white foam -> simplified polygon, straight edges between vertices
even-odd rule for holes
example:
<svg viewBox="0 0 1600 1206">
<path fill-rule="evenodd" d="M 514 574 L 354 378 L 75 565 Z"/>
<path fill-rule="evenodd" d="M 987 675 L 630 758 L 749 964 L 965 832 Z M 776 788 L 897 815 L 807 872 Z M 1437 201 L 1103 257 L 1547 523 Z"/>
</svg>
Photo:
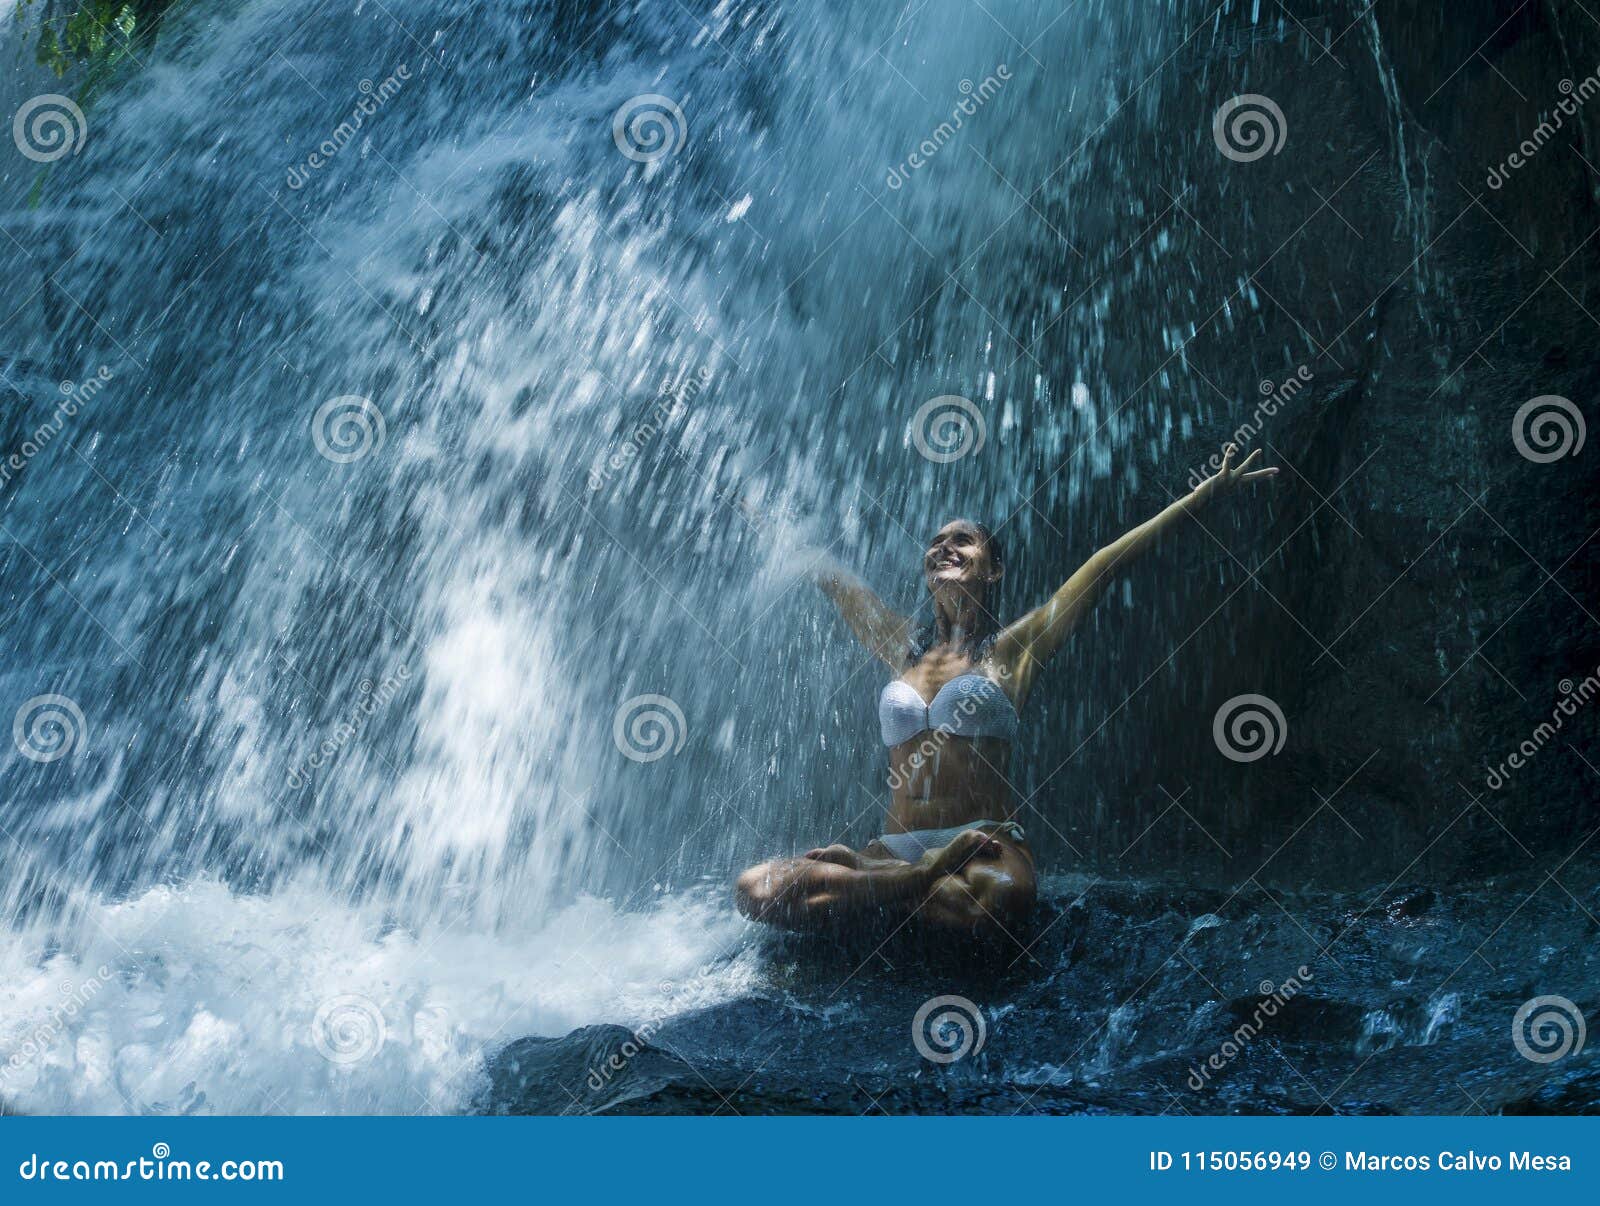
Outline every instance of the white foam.
<svg viewBox="0 0 1600 1206">
<path fill-rule="evenodd" d="M 297 885 L 265 896 L 239 896 L 208 880 L 93 908 L 68 951 L 54 950 L 55 935 L 45 926 L 0 937 L 0 1097 L 19 1111 L 53 1113 L 407 1113 L 464 1111 L 484 1085 L 484 1055 L 525 1034 L 555 1036 L 590 1023 L 642 1024 L 727 999 L 746 990 L 754 970 L 744 926 L 725 904 L 692 895 L 663 896 L 647 913 L 619 912 L 610 902 L 586 897 L 554 912 L 535 932 L 498 937 L 447 926 L 426 934 L 386 927 L 379 911 L 344 904 L 312 888 Z"/>
</svg>

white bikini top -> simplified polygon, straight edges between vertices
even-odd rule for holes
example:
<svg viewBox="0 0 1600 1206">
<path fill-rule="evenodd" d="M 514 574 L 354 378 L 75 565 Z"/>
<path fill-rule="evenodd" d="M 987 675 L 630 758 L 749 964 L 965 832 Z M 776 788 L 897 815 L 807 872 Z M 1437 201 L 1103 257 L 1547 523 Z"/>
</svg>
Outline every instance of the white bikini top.
<svg viewBox="0 0 1600 1206">
<path fill-rule="evenodd" d="M 997 681 L 981 674 L 968 673 L 953 678 L 942 686 L 931 702 L 926 703 L 913 686 L 902 679 L 891 680 L 881 692 L 879 707 L 881 736 L 886 746 L 895 746 L 925 731 L 933 730 L 967 738 L 991 737 L 1014 741 L 1018 725 L 1018 717 L 1010 698 Z"/>
</svg>

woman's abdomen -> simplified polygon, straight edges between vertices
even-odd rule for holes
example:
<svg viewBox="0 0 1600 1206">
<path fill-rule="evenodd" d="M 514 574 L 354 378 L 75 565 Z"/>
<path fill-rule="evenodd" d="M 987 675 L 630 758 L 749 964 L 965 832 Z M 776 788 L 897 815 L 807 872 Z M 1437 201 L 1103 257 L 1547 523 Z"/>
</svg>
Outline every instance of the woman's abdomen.
<svg viewBox="0 0 1600 1206">
<path fill-rule="evenodd" d="M 1008 818 L 1013 794 L 1009 780 L 1010 743 L 995 738 L 963 738 L 928 730 L 889 750 L 889 784 L 891 795 L 891 831 L 949 827 L 980 819 L 1001 820 Z"/>
</svg>

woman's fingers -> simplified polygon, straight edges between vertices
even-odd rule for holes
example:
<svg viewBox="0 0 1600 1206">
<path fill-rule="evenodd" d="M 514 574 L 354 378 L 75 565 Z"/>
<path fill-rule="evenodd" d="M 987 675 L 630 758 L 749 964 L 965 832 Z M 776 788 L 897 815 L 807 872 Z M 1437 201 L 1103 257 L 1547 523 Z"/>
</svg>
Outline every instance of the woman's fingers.
<svg viewBox="0 0 1600 1206">
<path fill-rule="evenodd" d="M 1249 468 L 1251 464 L 1258 460 L 1262 456 L 1262 452 L 1259 448 L 1252 451 L 1237 467 L 1237 471 L 1241 472 Z"/>
<path fill-rule="evenodd" d="M 1279 471 L 1278 467 L 1270 467 L 1243 474 L 1241 480 L 1247 482 L 1259 479 L 1273 477 L 1278 475 Z"/>
<path fill-rule="evenodd" d="M 1226 479 L 1231 472 L 1233 467 L 1232 462 L 1237 450 L 1236 445 L 1230 443 L 1224 446 L 1223 455 L 1223 459 L 1220 471 L 1220 475 Z"/>
<path fill-rule="evenodd" d="M 982 830 L 966 830 L 957 835 L 949 844 L 933 856 L 934 871 L 939 874 L 954 874 L 976 857 L 998 857 L 1001 852 L 1000 844 Z"/>
</svg>

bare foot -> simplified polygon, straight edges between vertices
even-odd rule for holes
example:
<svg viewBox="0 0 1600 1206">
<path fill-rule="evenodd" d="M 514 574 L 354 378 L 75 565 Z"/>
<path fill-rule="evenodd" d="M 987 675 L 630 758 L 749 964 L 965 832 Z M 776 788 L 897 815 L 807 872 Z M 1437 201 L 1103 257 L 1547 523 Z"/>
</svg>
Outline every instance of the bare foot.
<svg viewBox="0 0 1600 1206">
<path fill-rule="evenodd" d="M 857 852 L 842 844 L 834 844 L 829 846 L 812 849 L 804 853 L 803 858 L 815 861 L 832 863 L 854 869 L 859 869 L 861 860 Z"/>
</svg>

